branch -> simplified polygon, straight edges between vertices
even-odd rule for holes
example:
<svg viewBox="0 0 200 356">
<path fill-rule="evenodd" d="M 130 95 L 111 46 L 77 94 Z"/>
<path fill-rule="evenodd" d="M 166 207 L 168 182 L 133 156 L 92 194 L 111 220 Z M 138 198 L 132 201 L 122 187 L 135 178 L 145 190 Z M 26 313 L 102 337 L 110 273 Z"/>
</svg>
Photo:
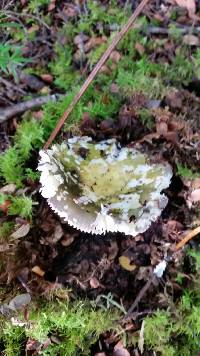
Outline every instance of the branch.
<svg viewBox="0 0 200 356">
<path fill-rule="evenodd" d="M 72 111 L 74 107 L 79 101 L 84 93 L 87 89 L 96 76 L 99 71 L 109 57 L 111 53 L 120 41 L 132 26 L 135 20 L 142 11 L 145 6 L 149 1 L 150 0 L 142 0 L 128 21 L 121 30 L 114 38 L 112 42 L 98 62 L 84 83 L 80 89 L 80 90 L 74 98 L 61 118 L 58 122 L 55 128 L 51 134 L 44 147 L 44 149 L 47 149 L 55 138 L 64 124 L 66 120 Z"/>
<path fill-rule="evenodd" d="M 17 104 L 5 108 L 0 110 L 0 124 L 13 117 L 17 115 L 22 114 L 28 110 L 30 110 L 38 108 L 47 103 L 51 101 L 57 101 L 62 95 L 57 94 L 53 94 L 53 95 L 42 96 L 40 97 L 34 98 L 30 100 Z"/>
</svg>

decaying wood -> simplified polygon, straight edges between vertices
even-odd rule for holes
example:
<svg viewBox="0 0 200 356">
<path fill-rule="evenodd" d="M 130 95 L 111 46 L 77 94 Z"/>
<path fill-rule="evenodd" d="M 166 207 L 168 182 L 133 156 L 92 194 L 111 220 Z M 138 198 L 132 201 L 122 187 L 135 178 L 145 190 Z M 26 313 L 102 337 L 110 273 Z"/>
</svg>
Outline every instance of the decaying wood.
<svg viewBox="0 0 200 356">
<path fill-rule="evenodd" d="M 54 94 L 52 95 L 43 96 L 35 98 L 34 98 L 30 100 L 7 107 L 3 109 L 0 109 L 0 123 L 2 123 L 11 118 L 17 115 L 22 114 L 28 110 L 31 110 L 36 109 L 47 103 L 51 101 L 56 101 L 62 96 L 58 94 Z"/>
<path fill-rule="evenodd" d="M 80 90 L 74 98 L 61 118 L 58 122 L 55 128 L 51 134 L 44 147 L 44 149 L 47 149 L 55 138 L 64 124 L 66 120 L 72 111 L 75 106 L 79 101 L 82 96 L 89 86 L 94 79 L 101 68 L 105 63 L 109 57 L 111 53 L 115 48 L 120 41 L 129 30 L 138 16 L 142 11 L 146 5 L 150 0 L 142 0 L 128 21 L 123 27 L 119 33 L 117 33 L 112 42 L 100 59 L 86 80 L 80 89 Z"/>
</svg>

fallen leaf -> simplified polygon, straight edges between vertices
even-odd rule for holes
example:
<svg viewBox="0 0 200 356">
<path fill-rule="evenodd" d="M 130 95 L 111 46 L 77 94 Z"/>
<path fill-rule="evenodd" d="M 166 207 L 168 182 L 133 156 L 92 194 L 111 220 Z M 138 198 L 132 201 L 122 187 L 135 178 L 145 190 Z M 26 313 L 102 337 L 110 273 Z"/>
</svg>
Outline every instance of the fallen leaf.
<svg viewBox="0 0 200 356">
<path fill-rule="evenodd" d="M 188 14 L 191 18 L 192 17 L 195 15 L 196 9 L 196 5 L 195 0 L 175 0 L 175 3 L 179 6 L 187 9 L 188 10 Z"/>
<path fill-rule="evenodd" d="M 144 54 L 145 50 L 144 46 L 140 43 L 138 42 L 136 42 L 135 47 L 135 48 L 140 55 L 143 55 Z"/>
<path fill-rule="evenodd" d="M 41 277 L 43 277 L 45 273 L 45 271 L 43 271 L 40 267 L 36 265 L 37 266 L 35 266 L 32 268 L 32 272 L 36 274 Z"/>
<path fill-rule="evenodd" d="M 158 122 L 156 124 L 156 130 L 159 135 L 163 135 L 164 136 L 168 131 L 168 126 L 166 122 L 162 121 Z"/>
<path fill-rule="evenodd" d="M 61 224 L 58 223 L 55 227 L 55 229 L 51 237 L 48 239 L 50 243 L 56 244 L 62 237 L 63 235 L 63 230 Z"/>
<path fill-rule="evenodd" d="M 48 6 L 48 12 L 51 12 L 55 9 L 56 5 L 56 1 L 58 0 L 51 0 Z"/>
<path fill-rule="evenodd" d="M 53 76 L 50 74 L 42 74 L 41 77 L 42 80 L 47 83 L 50 84 L 53 82 Z"/>
<path fill-rule="evenodd" d="M 89 282 L 91 287 L 91 288 L 95 289 L 99 287 L 100 285 L 99 281 L 96 279 L 98 278 L 92 277 Z"/>
<path fill-rule="evenodd" d="M 30 225 L 29 223 L 25 223 L 27 224 L 22 224 L 24 225 L 20 226 L 20 228 L 13 233 L 12 233 L 10 237 L 13 239 L 20 239 L 18 238 L 24 237 L 29 233 L 30 229 Z"/>
<path fill-rule="evenodd" d="M 27 305 L 30 303 L 31 299 L 31 297 L 29 293 L 26 293 L 18 295 L 11 300 L 8 305 L 9 308 L 15 311 L 18 310 L 22 309 Z"/>
<path fill-rule="evenodd" d="M 39 26 L 36 24 L 34 25 L 33 25 L 26 31 L 30 34 L 39 30 Z"/>
<path fill-rule="evenodd" d="M 66 234 L 63 239 L 62 239 L 60 243 L 61 243 L 62 246 L 66 247 L 72 244 L 74 240 L 75 236 L 68 234 Z"/>
<path fill-rule="evenodd" d="M 30 74 L 24 72 L 20 72 L 20 81 L 24 84 L 31 89 L 35 91 L 37 91 L 41 90 L 44 86 L 43 80 L 42 82 L 36 75 Z"/>
<path fill-rule="evenodd" d="M 101 36 L 103 37 L 93 37 L 88 40 L 84 47 L 85 52 L 88 52 L 94 48 L 101 45 L 102 44 L 106 42 L 107 42 L 107 37 L 105 36 Z"/>
<path fill-rule="evenodd" d="M 0 205 L 0 211 L 1 211 L 6 214 L 8 213 L 9 206 L 11 205 L 11 201 L 10 200 L 6 200 L 1 204 Z"/>
<path fill-rule="evenodd" d="M 137 266 L 133 264 L 131 266 L 130 261 L 130 259 L 126 256 L 120 256 L 119 258 L 119 262 L 122 268 L 127 269 L 125 270 L 131 271 L 135 270 Z"/>
<path fill-rule="evenodd" d="M 200 42 L 198 37 L 194 35 L 190 34 L 186 35 L 184 35 L 183 38 L 183 43 L 190 46 L 199 46 Z"/>
<path fill-rule="evenodd" d="M 187 199 L 187 204 L 190 209 L 194 203 L 195 204 L 199 202 L 200 202 L 200 189 L 197 189 L 193 190 L 190 194 Z"/>
<path fill-rule="evenodd" d="M 0 189 L 0 193 L 7 194 L 13 194 L 16 190 L 16 185 L 12 183 L 7 185 L 6 185 Z"/>
<path fill-rule="evenodd" d="M 181 109 L 183 105 L 183 96 L 181 92 L 182 91 L 175 90 L 168 92 L 164 99 L 165 103 L 169 108 L 174 109 Z"/>
<path fill-rule="evenodd" d="M 130 354 L 128 350 L 124 347 L 121 341 L 119 341 L 115 346 L 113 352 L 113 356 L 130 356 Z"/>
<path fill-rule="evenodd" d="M 119 51 L 113 50 L 115 51 L 112 51 L 109 58 L 115 63 L 118 63 L 120 61 L 121 57 L 121 55 Z"/>
<path fill-rule="evenodd" d="M 0 244 L 0 253 L 3 252 L 8 251 L 10 249 L 10 245 L 6 243 L 2 244 Z"/>
<path fill-rule="evenodd" d="M 73 40 L 74 44 L 78 46 L 80 48 L 81 45 L 83 45 L 83 43 L 89 40 L 89 37 L 83 33 L 76 35 Z"/>
</svg>

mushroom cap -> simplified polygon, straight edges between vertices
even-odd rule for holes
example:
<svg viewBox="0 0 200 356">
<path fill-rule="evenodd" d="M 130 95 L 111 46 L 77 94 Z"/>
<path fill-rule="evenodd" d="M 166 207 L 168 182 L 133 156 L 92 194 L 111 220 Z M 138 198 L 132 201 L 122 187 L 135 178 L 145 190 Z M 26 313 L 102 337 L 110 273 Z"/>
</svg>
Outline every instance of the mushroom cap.
<svg viewBox="0 0 200 356">
<path fill-rule="evenodd" d="M 86 136 L 80 137 L 76 136 L 59 145 L 54 145 L 51 149 L 40 152 L 40 158 L 38 169 L 41 173 L 40 179 L 42 196 L 46 198 L 51 208 L 70 225 L 84 232 L 95 234 L 104 234 L 108 232 L 120 232 L 134 236 L 147 230 L 153 221 L 157 219 L 167 204 L 168 198 L 161 191 L 169 186 L 172 175 L 172 168 L 167 162 L 157 163 L 152 163 L 150 157 L 136 149 L 121 146 L 115 139 L 105 140 L 94 144 L 91 138 Z"/>
</svg>

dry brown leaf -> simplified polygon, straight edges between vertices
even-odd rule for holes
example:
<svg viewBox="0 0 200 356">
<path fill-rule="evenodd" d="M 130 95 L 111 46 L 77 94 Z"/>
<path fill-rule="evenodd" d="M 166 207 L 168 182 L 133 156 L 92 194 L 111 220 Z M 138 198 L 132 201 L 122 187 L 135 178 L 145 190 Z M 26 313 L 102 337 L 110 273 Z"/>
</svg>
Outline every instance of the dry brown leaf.
<svg viewBox="0 0 200 356">
<path fill-rule="evenodd" d="M 91 287 L 91 288 L 95 289 L 99 287 L 100 285 L 99 281 L 96 279 L 98 278 L 92 277 L 89 282 Z"/>
<path fill-rule="evenodd" d="M 71 235 L 71 237 L 68 233 L 67 235 L 65 235 L 63 239 L 61 241 L 61 245 L 65 247 L 66 247 L 72 244 L 74 240 L 75 236 Z"/>
<path fill-rule="evenodd" d="M 140 43 L 138 42 L 136 42 L 135 47 L 136 51 L 142 56 L 144 54 L 145 50 L 144 46 Z"/>
<path fill-rule="evenodd" d="M 7 194 L 13 194 L 16 190 L 16 185 L 12 183 L 7 185 L 6 185 L 0 189 L 0 193 Z"/>
<path fill-rule="evenodd" d="M 10 245 L 7 243 L 3 243 L 5 244 L 0 244 L 0 253 L 7 251 L 10 249 Z"/>
<path fill-rule="evenodd" d="M 32 272 L 36 274 L 41 277 L 43 277 L 45 273 L 45 271 L 43 271 L 40 267 L 36 265 L 37 266 L 35 266 L 32 268 Z"/>
<path fill-rule="evenodd" d="M 122 342 L 120 340 L 115 346 L 113 352 L 113 356 L 130 356 L 130 354 L 128 350 L 124 347 Z"/>
<path fill-rule="evenodd" d="M 51 12 L 55 9 L 56 5 L 56 1 L 58 0 L 51 0 L 48 6 L 48 12 Z"/>
<path fill-rule="evenodd" d="M 25 223 L 27 224 L 22 224 L 24 225 L 20 226 L 20 228 L 13 233 L 12 233 L 10 237 L 13 239 L 20 239 L 18 238 L 24 237 L 29 233 L 30 229 L 30 225 L 29 223 Z"/>
<path fill-rule="evenodd" d="M 0 211 L 1 211 L 6 214 L 8 213 L 9 206 L 11 205 L 11 201 L 10 200 L 6 200 L 1 204 L 0 205 Z"/>
<path fill-rule="evenodd" d="M 122 268 L 127 269 L 125 270 L 131 271 L 135 270 L 137 266 L 133 264 L 130 264 L 130 259 L 126 256 L 120 256 L 119 258 L 119 262 Z"/>
<path fill-rule="evenodd" d="M 115 63 L 118 63 L 120 61 L 121 57 L 121 55 L 119 51 L 114 50 L 111 54 L 109 58 Z"/>
<path fill-rule="evenodd" d="M 198 37 L 194 35 L 190 34 L 186 34 L 188 35 L 184 35 L 183 38 L 183 43 L 190 46 L 199 46 L 200 42 Z"/>
<path fill-rule="evenodd" d="M 194 204 L 199 202 L 200 200 L 200 189 L 196 189 L 194 190 L 193 190 L 191 194 L 190 194 L 188 198 L 190 202 L 194 203 Z"/>
<path fill-rule="evenodd" d="M 53 76 L 51 74 L 45 73 L 47 74 L 42 74 L 41 77 L 42 80 L 47 83 L 50 84 L 53 82 Z"/>
<path fill-rule="evenodd" d="M 189 16 L 192 17 L 195 15 L 196 11 L 196 5 L 195 0 L 175 0 L 175 3 L 179 6 L 187 9 L 188 11 Z"/>
</svg>

